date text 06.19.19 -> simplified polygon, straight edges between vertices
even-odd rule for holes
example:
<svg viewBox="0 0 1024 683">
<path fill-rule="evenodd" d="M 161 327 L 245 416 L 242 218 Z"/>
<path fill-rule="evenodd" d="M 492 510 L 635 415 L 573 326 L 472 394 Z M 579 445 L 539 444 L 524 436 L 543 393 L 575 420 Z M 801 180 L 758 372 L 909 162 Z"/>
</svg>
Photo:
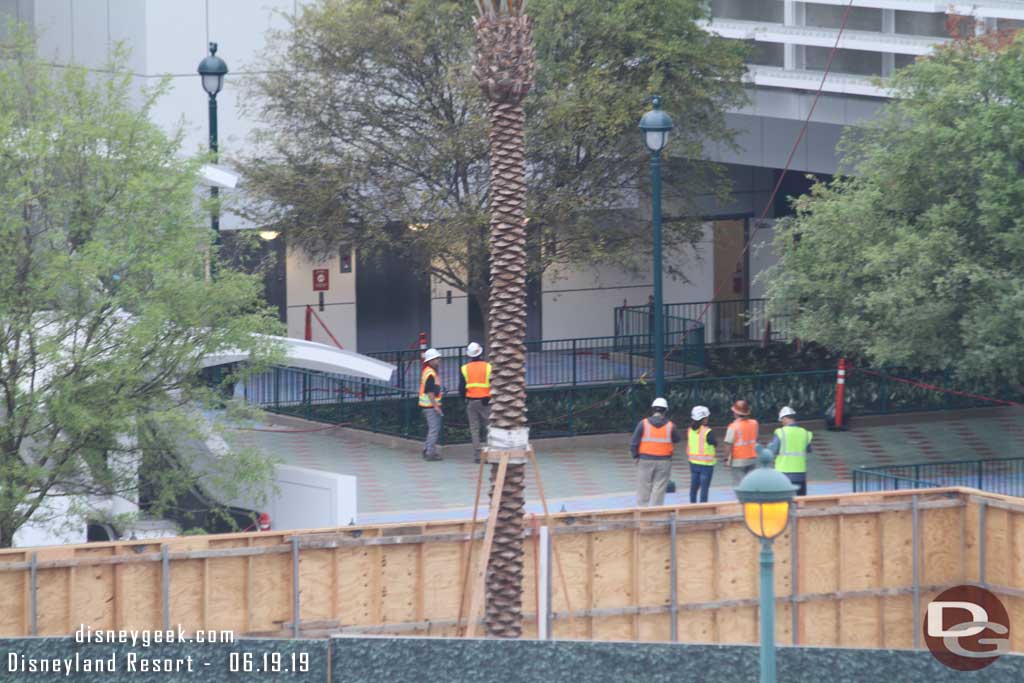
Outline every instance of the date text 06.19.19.
<svg viewBox="0 0 1024 683">
<path fill-rule="evenodd" d="M 229 672 L 234 673 L 242 672 L 293 673 L 307 673 L 309 669 L 309 654 L 305 652 L 293 652 L 289 653 L 275 652 L 231 652 L 229 656 Z"/>
</svg>

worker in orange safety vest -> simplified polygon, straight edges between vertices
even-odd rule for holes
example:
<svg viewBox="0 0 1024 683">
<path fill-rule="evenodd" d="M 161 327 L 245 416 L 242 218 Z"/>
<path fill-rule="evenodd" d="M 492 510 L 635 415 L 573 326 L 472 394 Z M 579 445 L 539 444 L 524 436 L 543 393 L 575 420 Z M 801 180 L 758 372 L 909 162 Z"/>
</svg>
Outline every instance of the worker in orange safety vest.
<svg viewBox="0 0 1024 683">
<path fill-rule="evenodd" d="M 479 463 L 481 454 L 480 430 L 482 425 L 486 431 L 489 421 L 489 405 L 491 393 L 491 381 L 492 367 L 490 363 L 482 358 L 483 350 L 480 344 L 472 341 L 465 350 L 471 361 L 461 366 L 460 393 L 466 400 L 466 408 L 474 454 L 474 463 Z"/>
<path fill-rule="evenodd" d="M 732 468 L 734 486 L 738 485 L 742 480 L 757 464 L 757 455 L 756 450 L 759 427 L 758 422 L 750 417 L 751 408 L 746 400 L 740 399 L 735 402 L 731 408 L 734 420 L 728 427 L 724 441 L 724 448 L 726 460 L 725 465 Z"/>
<path fill-rule="evenodd" d="M 658 397 L 652 403 L 652 415 L 640 421 L 635 429 L 631 443 L 631 452 L 637 468 L 637 507 L 663 505 L 666 491 L 670 477 L 674 444 L 680 441 L 682 436 L 672 421 L 667 418 L 668 405 L 666 399 Z"/>
</svg>

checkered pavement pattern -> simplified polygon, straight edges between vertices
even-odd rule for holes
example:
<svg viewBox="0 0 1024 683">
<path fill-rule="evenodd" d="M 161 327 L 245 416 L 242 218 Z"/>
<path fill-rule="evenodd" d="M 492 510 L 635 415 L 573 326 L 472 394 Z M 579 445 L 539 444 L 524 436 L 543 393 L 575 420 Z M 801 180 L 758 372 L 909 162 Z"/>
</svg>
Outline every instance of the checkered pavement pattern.
<svg viewBox="0 0 1024 683">
<path fill-rule="evenodd" d="M 438 462 L 424 462 L 415 447 L 392 448 L 375 443 L 355 430 L 335 429 L 311 432 L 236 431 L 234 437 L 236 444 L 257 447 L 281 463 L 356 476 L 360 520 L 408 511 L 441 513 L 472 508 L 479 468 L 465 449 Z M 862 466 L 1015 456 L 1024 450 L 1024 411 L 993 414 L 951 413 L 878 426 L 854 423 L 850 432 L 815 430 L 813 455 L 809 460 L 810 493 L 850 491 L 851 469 Z M 581 500 L 608 504 L 613 507 L 631 506 L 635 467 L 629 455 L 629 434 L 611 434 L 599 439 L 534 441 L 545 492 L 553 510 L 579 508 Z M 667 500 L 682 502 L 689 489 L 689 470 L 684 457 L 676 457 L 672 475 L 680 493 Z M 730 473 L 719 465 L 712 481 L 712 499 L 731 499 Z M 277 429 L 316 428 L 309 423 L 273 418 L 266 428 Z M 539 503 L 537 481 L 531 466 L 527 486 L 528 504 Z M 481 497 L 485 502 L 488 494 L 486 479 Z M 720 442 L 725 428 L 716 427 Z"/>
</svg>

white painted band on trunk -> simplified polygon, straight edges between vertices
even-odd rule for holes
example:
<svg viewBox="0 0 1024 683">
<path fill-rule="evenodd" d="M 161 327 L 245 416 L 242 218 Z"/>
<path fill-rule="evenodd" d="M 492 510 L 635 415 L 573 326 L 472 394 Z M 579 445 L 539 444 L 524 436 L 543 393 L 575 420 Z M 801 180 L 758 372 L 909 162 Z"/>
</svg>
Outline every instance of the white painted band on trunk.
<svg viewBox="0 0 1024 683">
<path fill-rule="evenodd" d="M 524 428 L 507 429 L 497 428 L 490 428 L 488 431 L 488 447 L 497 450 L 524 450 L 528 447 L 529 441 L 529 427 Z"/>
<path fill-rule="evenodd" d="M 841 385 L 845 384 L 845 379 L 841 377 L 837 379 L 837 384 Z"/>
</svg>

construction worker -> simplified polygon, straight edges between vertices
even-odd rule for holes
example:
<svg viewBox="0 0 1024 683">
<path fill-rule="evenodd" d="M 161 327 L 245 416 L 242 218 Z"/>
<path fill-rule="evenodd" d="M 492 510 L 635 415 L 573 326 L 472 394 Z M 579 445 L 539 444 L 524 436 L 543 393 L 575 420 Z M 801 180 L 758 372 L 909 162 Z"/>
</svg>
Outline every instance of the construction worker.
<svg viewBox="0 0 1024 683">
<path fill-rule="evenodd" d="M 707 502 L 710 485 L 716 460 L 715 452 L 716 442 L 715 436 L 708 426 L 710 411 L 706 406 L 695 406 L 691 412 L 691 424 L 688 431 L 687 454 L 691 472 L 690 503 L 696 503 L 699 490 L 700 502 Z"/>
<path fill-rule="evenodd" d="M 756 467 L 757 459 L 756 447 L 759 428 L 758 422 L 750 417 L 750 406 L 746 400 L 740 399 L 735 402 L 731 408 L 734 420 L 728 427 L 724 442 L 724 451 L 726 459 L 726 466 L 732 469 L 734 485 L 738 485 L 747 474 Z"/>
<path fill-rule="evenodd" d="M 811 443 L 813 435 L 810 431 L 797 424 L 796 411 L 788 405 L 780 409 L 779 420 L 783 426 L 775 430 L 773 439 L 769 445 L 769 449 L 775 457 L 775 469 L 785 474 L 798 489 L 796 495 L 805 496 L 807 492 L 807 454 L 811 453 L 812 449 Z"/>
<path fill-rule="evenodd" d="M 652 402 L 652 415 L 640 421 L 635 429 L 631 443 L 631 453 L 637 467 L 637 507 L 652 506 L 664 505 L 664 499 L 671 472 L 671 460 L 675 444 L 681 440 L 681 436 L 674 424 L 666 416 L 668 405 L 666 399 L 658 397 Z"/>
<path fill-rule="evenodd" d="M 460 388 L 460 393 L 466 400 L 466 407 L 472 443 L 474 450 L 474 463 L 479 463 L 481 454 L 480 431 L 481 425 L 486 431 L 489 421 L 489 403 L 491 392 L 491 378 L 492 368 L 491 364 L 481 357 L 483 352 L 481 345 L 475 342 L 471 342 L 465 352 L 472 359 L 461 367 Z"/>
<path fill-rule="evenodd" d="M 435 348 L 429 348 L 424 352 L 419 394 L 419 406 L 422 410 L 427 424 L 427 433 L 423 453 L 423 458 L 428 461 L 438 461 L 443 460 L 436 446 L 441 432 L 443 412 L 441 406 L 442 392 L 442 387 L 437 370 L 440 364 L 441 355 Z"/>
</svg>

